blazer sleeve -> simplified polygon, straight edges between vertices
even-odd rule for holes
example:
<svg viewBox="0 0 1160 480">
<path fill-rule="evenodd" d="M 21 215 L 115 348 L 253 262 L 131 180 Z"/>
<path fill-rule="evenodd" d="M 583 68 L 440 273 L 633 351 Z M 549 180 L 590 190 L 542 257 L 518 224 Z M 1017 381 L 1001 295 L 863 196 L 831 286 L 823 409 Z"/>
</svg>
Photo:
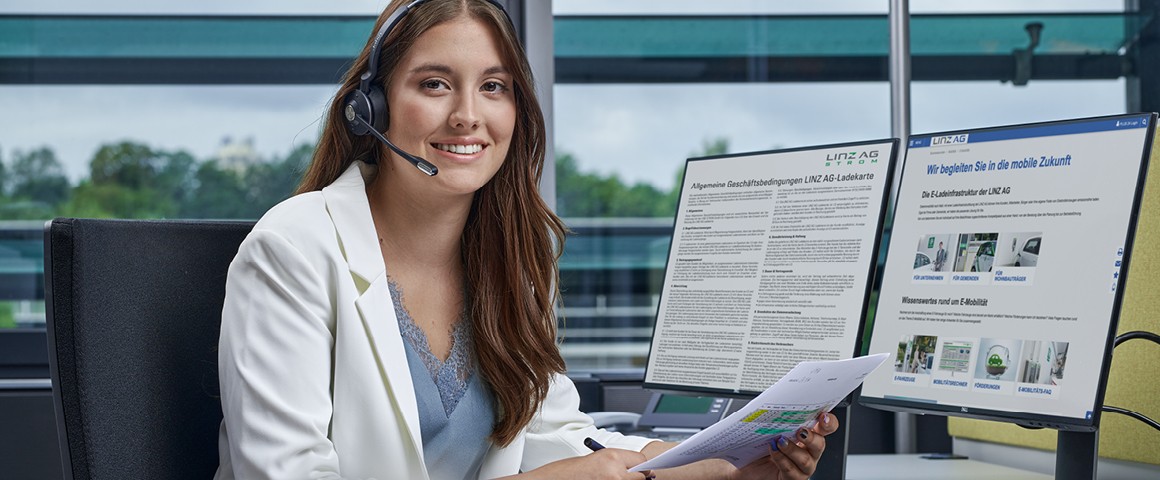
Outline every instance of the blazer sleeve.
<svg viewBox="0 0 1160 480">
<path fill-rule="evenodd" d="M 596 428 L 591 417 L 579 410 L 579 395 L 573 383 L 566 375 L 557 374 L 550 388 L 548 396 L 542 405 L 539 414 L 529 425 L 525 435 L 525 448 L 521 467 L 521 471 L 529 471 L 551 462 L 567 458 L 586 455 L 592 452 L 583 445 L 584 437 L 590 437 L 607 447 L 640 451 L 646 444 L 658 440 L 641 437 L 627 436 L 618 433 Z"/>
<path fill-rule="evenodd" d="M 332 375 L 333 327 L 333 310 L 325 282 L 301 251 L 280 235 L 269 230 L 255 230 L 243 243 L 229 269 L 218 354 L 224 437 L 229 443 L 221 446 L 223 456 L 228 455 L 221 468 L 233 470 L 229 477 L 244 479 L 285 479 L 289 478 L 340 479 L 338 456 L 328 436 L 332 410 L 330 388 Z"/>
</svg>

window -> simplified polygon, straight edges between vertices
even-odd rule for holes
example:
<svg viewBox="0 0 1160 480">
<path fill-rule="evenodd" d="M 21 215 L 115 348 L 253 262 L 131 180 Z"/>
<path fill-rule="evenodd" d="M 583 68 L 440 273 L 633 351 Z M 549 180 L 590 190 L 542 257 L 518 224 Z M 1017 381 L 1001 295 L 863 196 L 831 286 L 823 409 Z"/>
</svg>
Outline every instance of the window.
<svg viewBox="0 0 1160 480">
<path fill-rule="evenodd" d="M 554 100 L 557 210 L 575 231 L 561 262 L 565 320 L 563 351 L 571 369 L 642 367 L 646 361 L 648 334 L 653 323 L 681 173 L 687 157 L 890 137 L 891 105 L 886 65 L 890 38 L 885 6 L 791 6 L 742 1 L 704 2 L 603 2 L 556 0 Z M 911 18 L 912 132 L 919 133 L 1125 112 L 1129 88 L 1123 67 L 1128 50 L 1148 15 L 1122 12 L 1122 3 L 1096 0 L 1061 7 L 1074 13 L 1025 13 L 1039 11 L 1059 12 L 1059 4 L 996 2 L 911 2 L 916 13 Z M 1029 50 L 1028 24 L 1043 24 L 1039 44 Z M 994 248 L 964 268 L 989 269 Z M 915 268 L 931 268 L 931 258 L 916 257 Z M 648 228 L 651 235 L 628 234 Z"/>
<path fill-rule="evenodd" d="M 85 16 L 35 14 L 46 7 L 16 2 L 8 16 L 0 12 L 0 131 L 0 378 L 47 378 L 42 230 L 45 220 L 58 216 L 138 218 L 254 218 L 292 193 L 317 138 L 318 122 L 345 62 L 363 45 L 374 19 L 366 15 L 338 17 L 210 16 L 166 12 L 162 15 L 122 15 L 87 10 Z"/>
<path fill-rule="evenodd" d="M 44 332 L 42 226 L 45 219 L 62 216 L 254 218 L 290 193 L 317 137 L 318 121 L 346 64 L 366 39 L 378 5 L 305 1 L 289 6 L 162 3 L 131 11 L 127 2 L 88 5 L 17 0 L 0 7 L 0 303 L 0 333 Z M 554 0 L 555 72 L 553 98 L 557 209 L 573 231 L 561 260 L 563 349 L 570 368 L 639 368 L 645 363 L 684 159 L 693 156 L 890 137 L 890 96 L 886 72 L 889 31 L 884 4 L 819 5 L 778 2 L 676 0 L 671 2 Z M 1139 79 L 1133 41 L 1152 17 L 1123 11 L 1120 0 L 1049 3 L 1051 14 L 959 14 L 946 2 L 912 2 L 913 132 L 923 132 L 1121 112 L 1132 99 Z M 1028 47 L 1027 23 L 1045 24 L 1026 86 L 1015 86 L 1015 50 Z M 1020 11 L 1010 3 L 997 0 L 965 7 L 980 10 Z"/>
</svg>

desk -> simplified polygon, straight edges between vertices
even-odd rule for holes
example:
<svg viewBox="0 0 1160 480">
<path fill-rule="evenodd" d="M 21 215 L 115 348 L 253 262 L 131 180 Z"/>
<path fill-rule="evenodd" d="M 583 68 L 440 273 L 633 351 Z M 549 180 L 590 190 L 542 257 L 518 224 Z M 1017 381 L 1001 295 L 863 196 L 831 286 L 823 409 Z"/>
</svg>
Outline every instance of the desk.
<svg viewBox="0 0 1160 480">
<path fill-rule="evenodd" d="M 911 454 L 895 455 L 886 455 L 851 455 L 847 457 L 846 476 L 847 480 L 895 480 L 920 479 L 925 480 L 935 478 L 942 480 L 974 480 L 982 478 L 997 478 L 1013 480 L 1050 480 L 1052 476 L 971 460 L 932 460 L 921 458 L 921 454 Z"/>
</svg>

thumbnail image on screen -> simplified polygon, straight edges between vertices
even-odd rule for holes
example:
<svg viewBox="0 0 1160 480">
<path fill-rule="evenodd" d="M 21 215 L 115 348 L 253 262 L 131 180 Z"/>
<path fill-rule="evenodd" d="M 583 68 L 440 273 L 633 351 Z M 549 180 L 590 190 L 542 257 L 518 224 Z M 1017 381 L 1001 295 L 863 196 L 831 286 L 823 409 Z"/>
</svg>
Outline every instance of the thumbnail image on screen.
<svg viewBox="0 0 1160 480">
<path fill-rule="evenodd" d="M 914 136 L 909 139 L 868 351 L 894 354 L 894 369 L 878 368 L 863 384 L 860 401 L 870 406 L 991 418 L 1027 424 L 1048 422 L 1083 428 L 1094 427 L 1094 412 L 1102 396 L 1107 357 L 1122 292 L 1155 119 L 1153 114 L 1137 114 Z"/>
<path fill-rule="evenodd" d="M 929 374 L 933 366 L 933 362 L 937 337 L 927 336 L 908 336 L 902 337 L 899 343 L 895 364 L 895 371 L 916 374 Z"/>
</svg>

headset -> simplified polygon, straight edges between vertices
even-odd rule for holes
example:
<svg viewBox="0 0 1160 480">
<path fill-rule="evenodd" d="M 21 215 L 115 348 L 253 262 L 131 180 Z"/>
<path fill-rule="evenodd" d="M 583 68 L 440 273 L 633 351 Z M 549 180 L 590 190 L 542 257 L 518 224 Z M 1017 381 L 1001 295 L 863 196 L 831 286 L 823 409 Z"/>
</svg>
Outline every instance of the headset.
<svg viewBox="0 0 1160 480">
<path fill-rule="evenodd" d="M 351 133 L 358 136 L 371 135 L 378 139 L 399 155 L 429 176 L 438 174 L 438 168 L 426 160 L 406 152 L 393 144 L 380 132 L 387 127 L 388 109 L 385 93 L 382 89 L 371 84 L 377 73 L 380 52 L 384 40 L 395 27 L 410 11 L 430 0 L 416 0 L 393 12 L 383 24 L 375 35 L 369 55 L 367 70 L 361 75 L 358 88 L 347 95 L 344 100 L 344 115 Z M 501 10 L 510 23 L 511 18 L 504 6 L 497 0 L 484 0 Z"/>
</svg>

